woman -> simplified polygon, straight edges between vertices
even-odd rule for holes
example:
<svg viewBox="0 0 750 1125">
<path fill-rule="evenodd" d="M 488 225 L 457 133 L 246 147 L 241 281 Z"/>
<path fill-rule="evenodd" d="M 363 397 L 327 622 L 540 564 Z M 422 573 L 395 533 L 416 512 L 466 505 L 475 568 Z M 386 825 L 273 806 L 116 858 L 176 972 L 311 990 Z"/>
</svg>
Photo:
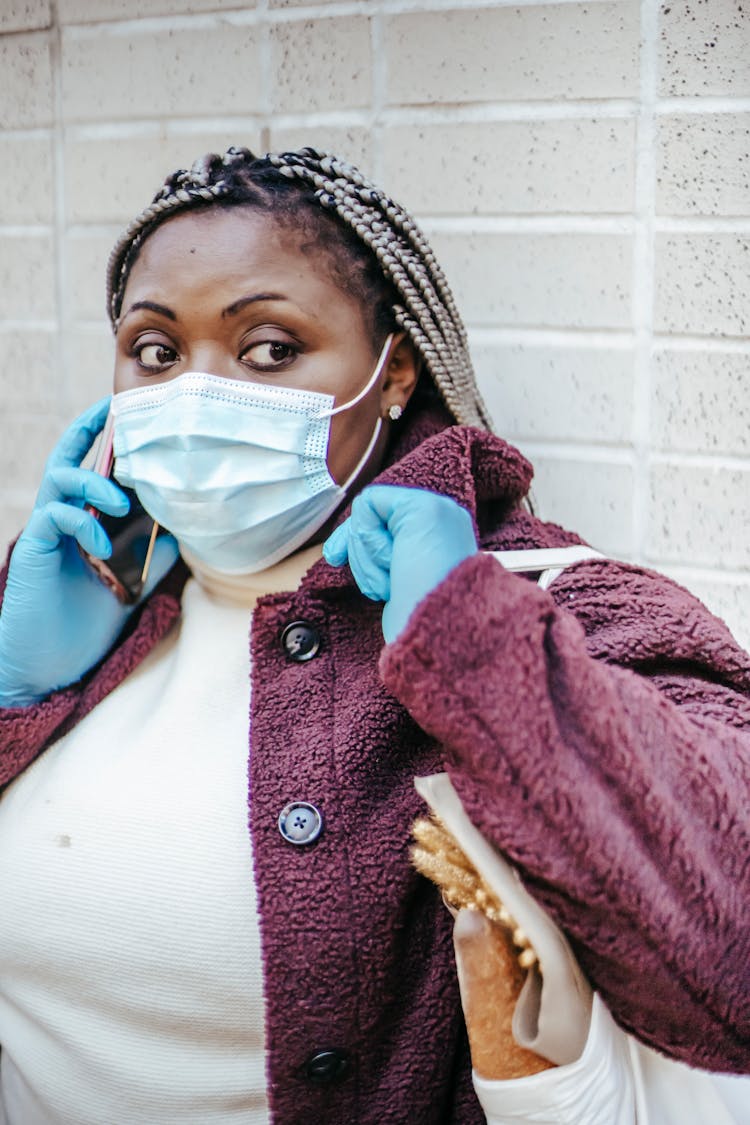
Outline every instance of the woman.
<svg viewBox="0 0 750 1125">
<path fill-rule="evenodd" d="M 239 148 L 174 174 L 120 240 L 109 262 L 109 309 L 115 332 L 115 476 L 172 535 L 159 538 L 144 592 L 135 608 L 118 602 L 80 554 L 107 557 L 108 539 L 87 506 L 121 517 L 128 505 L 117 485 L 79 466 L 106 417 L 106 401 L 74 424 L 51 457 L 35 509 L 9 560 L 0 623 L 0 896 L 0 1024 L 2 1100 L 9 1125 L 72 1122 L 481 1122 L 456 982 L 451 914 L 409 861 L 409 826 L 424 809 L 413 776 L 480 867 L 511 861 L 526 889 L 497 874 L 549 956 L 530 1001 L 541 1028 L 557 957 L 571 983 L 573 1029 L 563 1026 L 547 1056 L 557 1067 L 515 1085 L 476 1081 L 490 1120 L 528 1120 L 533 1107 L 513 1108 L 517 1090 L 532 1089 L 539 1112 L 551 1103 L 554 1120 L 635 1121 L 638 1065 L 615 1021 L 645 1044 L 705 1072 L 748 1069 L 747 769 L 750 756 L 750 665 L 726 629 L 682 589 L 660 576 L 583 552 L 545 591 L 489 554 L 580 545 L 579 537 L 536 519 L 523 505 L 532 470 L 519 453 L 491 434 L 448 286 L 414 221 L 350 166 L 309 149 L 259 159 Z M 588 1060 L 595 1027 L 612 1044 L 606 1080 L 592 1093 Z M 583 1069 L 573 1103 L 562 1086 Z"/>
</svg>

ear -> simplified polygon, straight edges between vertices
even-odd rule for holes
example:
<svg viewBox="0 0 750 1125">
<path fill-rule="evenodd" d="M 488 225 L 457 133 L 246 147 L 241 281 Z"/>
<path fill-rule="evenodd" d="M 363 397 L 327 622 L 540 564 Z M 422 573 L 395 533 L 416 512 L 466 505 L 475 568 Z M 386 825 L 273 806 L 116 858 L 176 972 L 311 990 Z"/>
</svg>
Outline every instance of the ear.
<svg viewBox="0 0 750 1125">
<path fill-rule="evenodd" d="M 388 414 L 397 406 L 403 412 L 416 386 L 421 365 L 421 359 L 418 355 L 411 340 L 404 331 L 394 335 L 389 353 L 384 380 L 381 389 L 381 417 L 387 418 L 396 413 Z"/>
</svg>

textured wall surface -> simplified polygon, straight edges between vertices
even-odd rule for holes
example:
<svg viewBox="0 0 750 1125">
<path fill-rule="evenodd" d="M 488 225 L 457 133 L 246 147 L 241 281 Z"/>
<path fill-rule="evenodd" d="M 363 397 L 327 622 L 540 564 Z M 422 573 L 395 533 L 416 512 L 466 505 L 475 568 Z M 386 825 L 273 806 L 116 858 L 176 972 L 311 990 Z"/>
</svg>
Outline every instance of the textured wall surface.
<svg viewBox="0 0 750 1125">
<path fill-rule="evenodd" d="M 696 591 L 750 644 L 750 7 L 742 0 L 559 0 L 546 3 L 443 0 L 259 0 L 255 5 L 209 0 L 0 0 L 0 160 L 6 176 L 0 207 L 0 535 L 11 536 L 25 519 L 46 454 L 68 418 L 110 388 L 111 346 L 103 310 L 103 266 L 121 226 L 149 199 L 164 174 L 207 150 L 238 142 L 263 149 L 314 143 L 357 162 L 417 215 L 445 266 L 470 329 L 479 376 L 499 432 L 520 446 L 536 464 L 536 501 L 542 514 L 578 529 L 605 552 L 661 568 Z"/>
</svg>

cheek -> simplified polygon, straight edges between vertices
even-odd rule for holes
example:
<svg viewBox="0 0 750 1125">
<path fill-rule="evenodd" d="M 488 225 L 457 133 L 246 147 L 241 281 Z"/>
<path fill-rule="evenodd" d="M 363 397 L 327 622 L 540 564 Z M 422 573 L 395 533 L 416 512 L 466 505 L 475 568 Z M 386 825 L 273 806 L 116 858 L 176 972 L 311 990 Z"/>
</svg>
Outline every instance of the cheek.
<svg viewBox="0 0 750 1125">
<path fill-rule="evenodd" d="M 116 393 L 144 385 L 144 381 L 143 377 L 139 377 L 130 358 L 124 358 L 118 355 L 115 359 L 113 381 L 113 391 Z M 147 381 L 152 382 L 162 381 L 155 377 L 152 377 Z"/>
<path fill-rule="evenodd" d="M 133 378 L 128 376 L 128 365 L 119 354 L 116 353 L 114 362 L 113 383 L 113 390 L 115 394 L 126 389 L 133 385 Z"/>
<path fill-rule="evenodd" d="M 332 418 L 327 458 L 327 464 L 332 477 L 337 484 L 344 484 L 355 469 L 363 456 L 375 432 L 379 417 L 379 402 L 368 396 L 367 400 L 352 409 Z M 382 455 L 382 443 L 378 440 L 376 447 L 377 455 Z M 372 467 L 372 457 L 368 463 Z"/>
</svg>

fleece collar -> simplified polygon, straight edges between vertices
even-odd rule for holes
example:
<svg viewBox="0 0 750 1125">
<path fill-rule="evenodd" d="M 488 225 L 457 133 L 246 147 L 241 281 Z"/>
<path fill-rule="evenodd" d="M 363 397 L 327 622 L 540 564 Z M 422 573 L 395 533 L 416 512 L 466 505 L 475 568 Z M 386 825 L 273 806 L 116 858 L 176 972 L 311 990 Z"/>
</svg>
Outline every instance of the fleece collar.
<svg viewBox="0 0 750 1125">
<path fill-rule="evenodd" d="M 516 506 L 528 492 L 533 474 L 532 466 L 519 451 L 495 435 L 469 426 L 452 426 L 426 439 L 404 457 L 384 470 L 373 483 L 407 486 L 438 492 L 454 499 L 470 513 L 476 526 L 480 505 L 490 502 L 511 508 Z"/>
<path fill-rule="evenodd" d="M 480 510 L 483 505 L 491 505 L 495 514 L 515 508 L 528 493 L 534 470 L 520 452 L 494 434 L 469 426 L 448 426 L 424 436 L 424 419 L 420 419 L 418 444 L 413 444 L 408 433 L 394 452 L 397 457 L 401 449 L 411 447 L 407 453 L 391 462 L 371 483 L 418 488 L 436 492 L 452 498 L 470 513 L 479 539 Z M 332 568 L 323 559 L 311 568 L 304 584 L 322 588 L 337 588 L 352 584 L 348 568 Z M 350 514 L 350 505 L 341 514 L 340 523 Z"/>
</svg>

